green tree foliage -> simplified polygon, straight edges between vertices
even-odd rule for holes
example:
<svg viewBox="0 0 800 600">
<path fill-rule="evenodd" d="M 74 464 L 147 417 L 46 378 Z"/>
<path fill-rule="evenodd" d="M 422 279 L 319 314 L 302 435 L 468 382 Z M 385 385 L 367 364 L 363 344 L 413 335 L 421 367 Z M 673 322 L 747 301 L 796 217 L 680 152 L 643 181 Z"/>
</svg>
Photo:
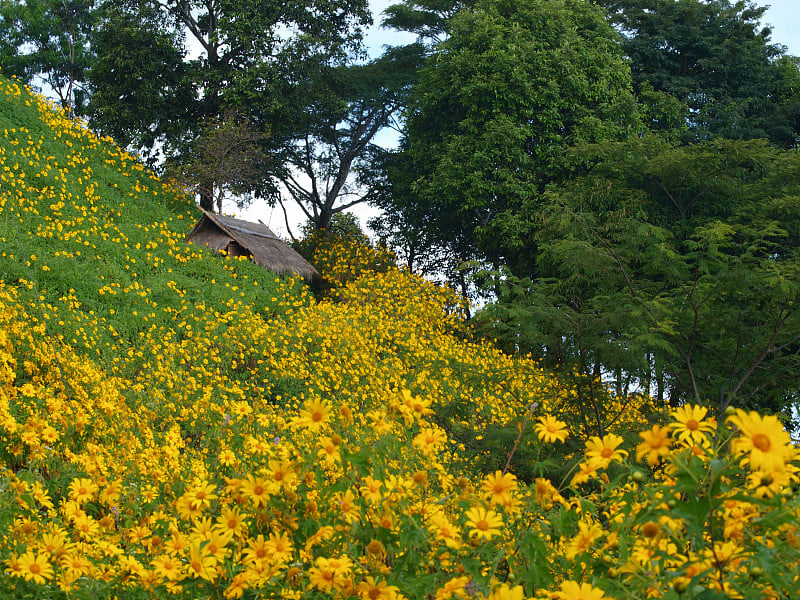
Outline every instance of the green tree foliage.
<svg viewBox="0 0 800 600">
<path fill-rule="evenodd" d="M 92 30 L 103 11 L 90 0 L 3 0 L 0 4 L 0 70 L 7 76 L 13 76 L 26 83 L 56 96 L 61 106 L 69 110 L 80 109 L 86 99 L 85 86 L 87 69 L 91 63 L 94 53 L 90 43 Z"/>
<path fill-rule="evenodd" d="M 184 37 L 174 21 L 171 29 L 163 26 L 164 15 L 151 7 L 142 6 L 135 12 L 118 8 L 109 12 L 91 39 L 96 55 L 88 74 L 91 90 L 91 97 L 85 112 L 91 125 L 109 135 L 123 147 L 135 148 L 152 165 L 164 156 L 169 157 L 181 152 L 200 122 L 201 108 L 196 86 L 192 81 L 192 66 L 185 61 Z"/>
<path fill-rule="evenodd" d="M 383 26 L 416 34 L 419 42 L 429 45 L 438 43 L 446 39 L 449 26 L 449 21 L 461 8 L 470 7 L 475 4 L 474 0 L 403 0 L 402 2 L 389 6 L 384 12 Z"/>
<path fill-rule="evenodd" d="M 247 114 L 254 125 L 271 134 L 270 143 L 286 146 L 298 132 L 282 125 L 295 122 L 308 103 L 298 105 L 287 91 L 303 84 L 308 74 L 317 72 L 321 65 L 341 64 L 358 49 L 362 29 L 371 19 L 365 0 L 350 0 L 334 5 L 326 0 L 309 0 L 289 3 L 266 0 L 252 1 L 224 0 L 220 2 L 157 0 L 135 0 L 113 4 L 117 10 L 105 23 L 103 42 L 104 57 L 93 74 L 92 124 L 100 130 L 118 134 L 152 152 L 156 145 L 178 156 L 187 156 L 189 143 L 201 134 L 202 125 L 219 119 L 228 109 Z M 213 197 L 201 192 L 201 206 L 213 211 Z M 211 190 L 218 184 L 210 180 L 198 182 L 200 190 Z M 144 107 L 144 111 L 117 111 L 119 105 Z"/>
<path fill-rule="evenodd" d="M 685 103 L 689 109 L 688 118 L 695 139 L 713 135 L 736 139 L 766 138 L 783 148 L 796 145 L 800 128 L 797 95 L 786 95 L 785 88 L 798 80 L 797 63 L 779 60 L 786 50 L 770 42 L 771 29 L 761 27 L 760 20 L 767 7 L 756 7 L 752 1 L 704 0 L 606 0 L 610 17 L 623 32 L 625 53 L 630 57 L 633 77 L 637 92 L 644 89 L 667 93 Z"/>
<path fill-rule="evenodd" d="M 251 190 L 256 186 L 272 160 L 263 149 L 268 136 L 252 126 L 247 117 L 229 110 L 221 117 L 203 124 L 201 135 L 191 144 L 188 154 L 177 164 L 167 162 L 164 175 L 177 181 L 184 189 L 212 199 L 215 210 L 221 214 L 225 200 L 232 200 L 242 208 L 252 201 Z M 211 182 L 212 187 L 208 189 L 199 189 L 199 182 Z"/>
<path fill-rule="evenodd" d="M 800 376 L 800 230 L 799 157 L 795 151 L 779 151 L 763 141 L 715 141 L 680 147 L 653 136 L 625 142 L 594 145 L 575 151 L 574 155 L 586 168 L 568 184 L 552 187 L 547 194 L 536 237 L 541 275 L 535 279 L 508 279 L 499 303 L 486 311 L 488 325 L 508 346 L 534 352 L 566 373 L 577 373 L 577 385 L 589 416 L 602 400 L 591 387 L 599 377 L 615 381 L 621 394 L 637 388 L 673 402 L 711 402 L 722 410 L 731 403 L 786 411 L 796 401 Z"/>
<path fill-rule="evenodd" d="M 380 203 L 385 209 L 402 213 L 408 228 L 421 228 L 454 256 L 476 256 L 491 263 L 511 265 L 515 271 L 531 272 L 531 215 L 545 185 L 562 175 L 564 148 L 574 142 L 624 138 L 636 124 L 635 102 L 631 92 L 629 71 L 619 49 L 618 38 L 596 6 L 578 0 L 509 2 L 486 0 L 457 13 L 450 22 L 450 36 L 426 59 L 408 117 L 401 157 L 391 162 L 389 174 L 392 190 Z"/>
<path fill-rule="evenodd" d="M 371 200 L 375 193 L 375 160 L 383 151 L 375 142 L 376 135 L 386 127 L 397 126 L 396 118 L 403 106 L 418 69 L 422 53 L 418 44 L 387 50 L 381 57 L 364 64 L 319 64 L 308 72 L 305 79 L 285 91 L 284 97 L 290 101 L 291 113 L 276 123 L 276 134 L 286 140 L 278 152 L 283 168 L 274 171 L 271 196 L 284 206 L 284 198 L 278 190 L 287 190 L 288 198 L 300 207 L 317 229 L 327 229 L 332 217 L 356 205 Z"/>
</svg>

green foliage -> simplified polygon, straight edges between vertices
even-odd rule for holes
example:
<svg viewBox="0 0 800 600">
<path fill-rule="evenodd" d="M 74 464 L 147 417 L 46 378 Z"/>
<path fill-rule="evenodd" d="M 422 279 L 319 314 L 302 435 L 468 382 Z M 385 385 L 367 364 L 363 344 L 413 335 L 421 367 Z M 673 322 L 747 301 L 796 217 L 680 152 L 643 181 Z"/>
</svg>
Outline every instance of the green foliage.
<svg viewBox="0 0 800 600">
<path fill-rule="evenodd" d="M 666 93 L 686 104 L 693 139 L 703 139 L 710 135 L 736 139 L 766 138 L 781 147 L 794 147 L 800 132 L 797 97 L 781 93 L 789 81 L 797 81 L 797 66 L 783 60 L 784 49 L 770 42 L 771 30 L 761 27 L 760 20 L 766 10 L 765 6 L 758 7 L 751 1 L 711 0 L 611 0 L 602 3 L 609 7 L 610 17 L 624 34 L 624 53 L 630 57 L 633 77 L 637 92 L 649 90 Z"/>
<path fill-rule="evenodd" d="M 472 7 L 476 2 L 470 0 L 466 1 L 458 0 L 403 0 L 399 3 L 390 5 L 384 12 L 383 26 L 416 34 L 420 42 L 431 44 L 435 44 L 442 41 L 446 38 L 449 27 L 449 22 L 459 9 Z"/>
<path fill-rule="evenodd" d="M 292 82 L 281 95 L 290 111 L 275 125 L 275 135 L 283 139 L 283 146 L 276 151 L 281 168 L 272 170 L 273 198 L 278 198 L 283 206 L 280 189 L 288 190 L 288 198 L 300 207 L 307 218 L 318 229 L 327 229 L 332 217 L 356 205 L 374 199 L 376 185 L 375 168 L 376 159 L 383 151 L 375 142 L 376 136 L 387 127 L 398 127 L 398 114 L 406 104 L 411 83 L 415 80 L 423 49 L 418 45 L 413 45 L 387 49 L 382 56 L 365 64 L 357 64 L 351 55 L 350 60 L 334 63 L 322 62 L 305 67 L 300 82 Z"/>
<path fill-rule="evenodd" d="M 402 148 L 404 156 L 390 165 L 391 193 L 383 205 L 402 213 L 405 228 L 419 227 L 463 262 L 475 256 L 491 263 L 503 262 L 525 272 L 531 268 L 531 214 L 545 184 L 562 175 L 564 147 L 575 142 L 624 138 L 637 124 L 628 68 L 619 49 L 617 37 L 597 7 L 585 2 L 483 2 L 457 13 L 450 22 L 450 37 L 436 48 L 427 59 L 415 91 Z"/>
<path fill-rule="evenodd" d="M 530 350 L 567 372 L 577 372 L 585 382 L 599 375 L 616 382 L 618 390 L 643 389 L 674 402 L 709 401 L 721 409 L 733 402 L 788 412 L 796 397 L 796 382 L 800 374 L 797 350 L 800 339 L 800 315 L 797 310 L 800 274 L 798 193 L 794 177 L 800 165 L 797 152 L 772 150 L 765 142 L 720 141 L 682 147 L 652 138 L 588 146 L 572 154 L 587 167 L 569 185 L 553 186 L 546 196 L 536 237 L 539 277 L 532 280 L 507 279 L 498 302 L 485 312 L 493 332 L 500 335 L 506 346 Z"/>
<path fill-rule="evenodd" d="M 198 126 L 200 107 L 192 80 L 192 67 L 184 61 L 184 36 L 176 30 L 166 29 L 163 23 L 164 15 L 154 9 L 143 6 L 136 12 L 127 11 L 120 7 L 110 10 L 92 36 L 92 46 L 96 54 L 88 73 L 91 91 L 89 102 L 84 111 L 90 125 L 113 137 L 122 148 L 136 148 L 153 163 L 163 155 L 169 156 L 181 151 L 188 133 Z"/>
</svg>

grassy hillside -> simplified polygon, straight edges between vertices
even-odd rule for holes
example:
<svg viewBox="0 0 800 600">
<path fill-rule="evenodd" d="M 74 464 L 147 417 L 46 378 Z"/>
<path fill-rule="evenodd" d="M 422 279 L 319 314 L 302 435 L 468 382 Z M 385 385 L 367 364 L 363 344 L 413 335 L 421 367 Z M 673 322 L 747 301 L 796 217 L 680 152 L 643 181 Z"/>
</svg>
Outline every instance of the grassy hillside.
<svg viewBox="0 0 800 600">
<path fill-rule="evenodd" d="M 588 438 L 573 391 L 526 358 L 503 355 L 487 342 L 472 339 L 455 294 L 393 267 L 381 252 L 341 241 L 320 246 L 315 262 L 332 283 L 331 297 L 317 303 L 300 282 L 279 279 L 246 261 L 224 259 L 182 242 L 197 217 L 190 201 L 155 178 L 108 140 L 99 140 L 15 84 L 0 78 L 0 462 L 0 598 L 430 598 L 553 599 L 787 597 L 800 574 L 796 452 L 776 419 L 734 411 L 726 423 L 718 423 L 701 407 L 683 407 L 670 413 L 647 398 L 612 398 L 597 410 L 616 416 L 613 430 Z"/>
</svg>

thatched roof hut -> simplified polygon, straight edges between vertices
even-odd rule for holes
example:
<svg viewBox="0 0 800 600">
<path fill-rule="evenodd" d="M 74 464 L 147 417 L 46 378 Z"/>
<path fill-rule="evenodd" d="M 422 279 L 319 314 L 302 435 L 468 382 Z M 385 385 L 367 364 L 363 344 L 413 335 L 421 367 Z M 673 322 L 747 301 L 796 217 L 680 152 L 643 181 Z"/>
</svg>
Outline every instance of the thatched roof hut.
<svg viewBox="0 0 800 600">
<path fill-rule="evenodd" d="M 247 256 L 255 263 L 280 275 L 287 273 L 295 273 L 309 280 L 318 274 L 315 268 L 290 246 L 278 237 L 264 224 L 245 221 L 212 213 L 202 209 L 203 216 L 187 236 L 186 241 L 205 245 L 219 252 L 224 251 L 230 256 Z"/>
</svg>

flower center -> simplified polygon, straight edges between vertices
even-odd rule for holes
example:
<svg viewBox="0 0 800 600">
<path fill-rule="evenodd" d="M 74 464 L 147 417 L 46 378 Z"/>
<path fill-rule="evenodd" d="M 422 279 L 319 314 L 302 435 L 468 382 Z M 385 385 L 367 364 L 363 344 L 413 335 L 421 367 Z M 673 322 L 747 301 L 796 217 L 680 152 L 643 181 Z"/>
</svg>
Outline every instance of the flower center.
<svg viewBox="0 0 800 600">
<path fill-rule="evenodd" d="M 691 431 L 695 431 L 699 430 L 700 426 L 699 422 L 695 419 L 690 419 L 686 421 L 685 425 L 687 429 Z"/>
<path fill-rule="evenodd" d="M 607 458 L 606 459 L 611 457 L 613 453 L 613 450 L 609 448 L 603 448 L 603 449 L 600 454 L 603 458 Z"/>
<path fill-rule="evenodd" d="M 766 434 L 758 433 L 752 437 L 752 442 L 753 446 L 757 448 L 763 452 L 768 452 L 771 447 L 771 443 L 769 438 Z"/>
<path fill-rule="evenodd" d="M 489 524 L 484 518 L 476 523 L 475 528 L 486 532 L 489 528 Z"/>
</svg>

